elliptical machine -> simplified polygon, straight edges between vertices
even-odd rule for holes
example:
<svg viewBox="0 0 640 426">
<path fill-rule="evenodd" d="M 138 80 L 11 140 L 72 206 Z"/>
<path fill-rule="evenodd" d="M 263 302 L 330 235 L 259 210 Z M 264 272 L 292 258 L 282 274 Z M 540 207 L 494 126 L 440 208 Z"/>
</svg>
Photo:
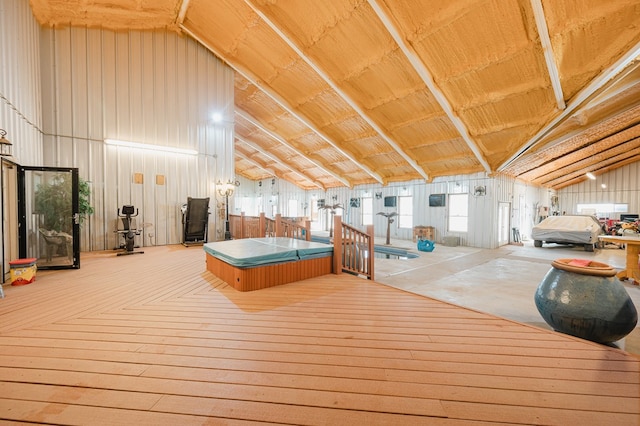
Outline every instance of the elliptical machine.
<svg viewBox="0 0 640 426">
<path fill-rule="evenodd" d="M 123 248 L 126 250 L 118 253 L 117 256 L 136 254 L 143 254 L 145 251 L 134 251 L 135 242 L 134 241 L 136 236 L 141 234 L 141 229 L 136 227 L 134 218 L 138 216 L 138 209 L 135 209 L 133 205 L 123 205 L 122 210 L 122 215 L 120 209 L 118 209 L 119 224 L 123 224 L 121 229 L 119 225 L 116 232 L 124 237 L 124 244 L 121 244 L 119 248 Z"/>
</svg>

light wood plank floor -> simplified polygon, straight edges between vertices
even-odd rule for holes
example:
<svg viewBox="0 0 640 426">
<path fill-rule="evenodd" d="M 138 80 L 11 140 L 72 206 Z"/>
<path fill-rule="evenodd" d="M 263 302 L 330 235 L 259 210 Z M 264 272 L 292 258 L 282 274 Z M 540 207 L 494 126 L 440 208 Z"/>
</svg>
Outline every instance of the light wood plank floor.
<svg viewBox="0 0 640 426">
<path fill-rule="evenodd" d="M 347 275 L 331 275 L 248 293 L 238 293 L 205 270 L 205 255 L 201 247 L 147 247 L 143 255 L 116 257 L 113 252 L 83 253 L 81 270 L 39 271 L 35 283 L 17 287 L 5 286 L 6 299 L 0 300 L 0 420 L 60 424 L 267 424 L 390 425 L 539 424 L 550 425 L 640 425 L 640 359 L 626 352 L 441 302 Z"/>
</svg>

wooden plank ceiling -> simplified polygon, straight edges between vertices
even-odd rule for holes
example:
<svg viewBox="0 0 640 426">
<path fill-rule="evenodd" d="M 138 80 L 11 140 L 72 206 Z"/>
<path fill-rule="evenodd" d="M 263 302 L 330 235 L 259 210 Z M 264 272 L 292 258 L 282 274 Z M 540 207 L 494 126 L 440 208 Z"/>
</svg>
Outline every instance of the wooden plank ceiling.
<svg viewBox="0 0 640 426">
<path fill-rule="evenodd" d="M 601 173 L 640 159 L 640 68 L 640 2 L 636 0 L 469 0 L 465 1 L 377 0 L 216 0 L 30 0 L 35 16 L 42 25 L 148 30 L 167 27 L 195 38 L 236 70 L 235 91 L 236 174 L 255 180 L 276 176 L 306 189 L 395 182 L 477 172 L 502 173 L 536 184 L 556 189 L 584 180 L 586 172 Z"/>
</svg>

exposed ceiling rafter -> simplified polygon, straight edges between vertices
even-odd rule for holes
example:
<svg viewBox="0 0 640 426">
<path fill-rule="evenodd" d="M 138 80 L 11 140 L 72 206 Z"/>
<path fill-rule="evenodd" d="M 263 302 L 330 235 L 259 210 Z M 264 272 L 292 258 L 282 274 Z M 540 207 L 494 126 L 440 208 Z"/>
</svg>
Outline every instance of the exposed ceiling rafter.
<svg viewBox="0 0 640 426">
<path fill-rule="evenodd" d="M 533 10 L 538 32 L 543 50 L 546 63 L 555 97 L 558 108 L 562 110 L 566 108 L 558 70 L 555 60 L 549 34 L 545 15 L 541 0 L 530 0 Z"/>
<path fill-rule="evenodd" d="M 402 51 L 433 95 L 452 123 L 484 169 L 488 173 L 492 172 L 491 168 L 477 145 L 472 139 L 465 125 L 459 117 L 455 114 L 451 105 L 443 93 L 436 84 L 430 72 L 419 58 L 415 51 L 407 44 L 386 10 L 379 4 L 377 0 L 367 0 L 385 27 Z"/>
<path fill-rule="evenodd" d="M 608 101 L 619 96 L 632 89 L 638 86 L 639 80 L 634 80 L 636 81 L 631 81 L 624 85 L 617 86 L 615 89 L 605 91 L 592 99 L 588 101 L 587 107 L 591 108 L 600 104 Z M 640 67 L 640 60 L 636 64 L 630 67 L 621 75 L 620 75 L 619 79 L 623 79 L 629 74 L 633 73 L 636 69 Z"/>
<path fill-rule="evenodd" d="M 380 175 L 374 172 L 360 162 L 353 156 L 345 151 L 320 130 L 308 119 L 295 110 L 289 103 L 271 90 L 258 82 L 259 80 L 250 71 L 241 69 L 235 65 L 229 64 L 235 71 L 239 73 L 268 96 L 281 107 L 298 120 L 335 149 L 342 155 L 349 159 L 350 161 L 380 183 L 384 183 Z M 226 57 L 221 53 L 216 50 L 197 35 L 181 24 L 180 28 L 208 49 L 217 56 L 221 58 Z M 354 186 L 343 178 L 332 172 L 328 171 L 324 165 L 318 165 L 346 186 L 351 187 Z"/>
<path fill-rule="evenodd" d="M 289 170 L 293 173 L 297 174 L 302 177 L 302 178 L 311 182 L 316 186 L 321 189 L 326 190 L 326 188 L 321 184 L 314 179 L 295 169 L 290 166 L 285 162 L 272 154 L 266 152 L 260 147 L 254 143 L 246 140 L 236 134 L 235 139 L 243 143 L 260 152 L 260 154 L 270 159 L 280 165 Z"/>
<path fill-rule="evenodd" d="M 225 92 L 233 85 L 232 106 L 269 130 L 269 135 L 235 114 L 234 131 L 259 148 L 259 152 L 235 138 L 234 146 L 253 163 L 234 154 L 238 172 L 251 180 L 272 175 L 260 167 L 270 167 L 278 176 L 306 190 L 386 184 L 428 177 L 427 182 L 449 176 L 482 172 L 488 175 L 500 174 L 553 189 L 585 178 L 583 172 L 619 168 L 628 161 L 622 153 L 640 148 L 626 129 L 640 124 L 640 34 L 637 30 L 640 14 L 635 1 L 595 2 L 579 10 L 566 7 L 566 0 L 436 2 L 426 8 L 421 2 L 388 0 L 304 2 L 281 0 L 163 0 L 155 2 L 124 0 L 95 1 L 79 0 L 31 0 L 34 19 L 45 28 L 70 27 L 80 36 L 55 42 L 76 44 L 84 33 L 106 31 L 104 49 L 129 39 L 135 42 L 122 47 L 132 55 L 164 49 L 166 61 L 179 60 L 171 69 L 181 73 L 183 66 L 199 68 L 193 82 L 211 91 L 214 74 L 200 73 L 200 59 L 214 54 L 234 71 L 222 70 Z M 176 99 L 195 113 L 209 114 L 208 106 L 192 96 Z M 129 72 L 146 76 L 154 70 L 134 60 Z M 166 44 L 175 31 L 184 34 L 186 43 Z M 193 120 L 195 116 L 168 117 L 171 125 Z M 145 80 L 141 90 L 157 90 Z M 140 38 L 138 31 L 149 31 L 153 36 Z M 109 31 L 123 31 L 113 41 Z M 185 91 L 201 90 L 189 82 Z M 191 138 L 187 131 L 179 138 Z"/>
<path fill-rule="evenodd" d="M 247 113 L 236 108 L 236 114 L 252 124 L 270 137 L 298 154 L 311 162 L 326 173 L 330 175 L 335 179 L 338 180 L 346 186 L 351 187 L 350 182 L 329 170 L 321 163 L 302 152 L 279 135 L 264 127 L 264 125 L 256 120 Z M 285 164 L 282 160 L 278 160 L 282 163 Z"/>
<path fill-rule="evenodd" d="M 556 127 L 560 123 L 576 110 L 602 87 L 615 77 L 622 72 L 640 56 L 640 43 L 638 43 L 611 66 L 606 69 L 595 78 L 584 89 L 580 91 L 560 114 L 556 118 L 552 120 L 526 143 L 523 147 L 498 167 L 498 171 L 502 171 L 514 161 L 521 156 L 532 147 L 542 140 L 544 136 Z"/>
<path fill-rule="evenodd" d="M 279 173 L 272 169 L 264 165 L 252 158 L 236 150 L 234 154 L 240 158 L 252 164 L 256 167 L 262 170 L 267 173 L 271 176 L 275 176 L 284 179 L 283 177 L 279 175 Z"/>
<path fill-rule="evenodd" d="M 293 50 L 298 54 L 301 59 L 308 65 L 352 108 L 377 132 L 379 136 L 383 139 L 418 173 L 426 180 L 429 180 L 429 176 L 422 167 L 401 148 L 352 98 L 338 86 L 332 78 L 319 66 L 312 60 L 271 20 L 256 6 L 252 0 L 244 0 L 247 5 Z M 378 181 L 382 184 L 382 179 L 378 176 Z M 369 175 L 374 176 L 374 172 L 370 171 Z"/>
<path fill-rule="evenodd" d="M 177 16 L 176 23 L 177 24 L 181 26 L 185 18 L 187 11 L 189 7 L 190 0 L 182 0 L 181 3 L 179 11 Z"/>
<path fill-rule="evenodd" d="M 525 180 L 535 179 L 534 173 L 545 174 L 558 168 L 556 164 L 548 168 L 548 164 L 553 164 L 548 158 L 558 158 L 557 152 L 563 152 L 562 160 L 586 145 L 594 146 L 603 140 L 615 140 L 617 145 L 638 135 L 631 133 L 639 126 L 640 102 L 639 104 L 619 114 L 610 116 L 592 124 L 588 130 L 581 129 L 563 134 L 560 138 L 547 141 L 544 148 L 523 156 L 519 161 L 506 169 L 508 175 L 516 175 Z M 570 163 L 576 161 L 571 159 Z"/>
</svg>

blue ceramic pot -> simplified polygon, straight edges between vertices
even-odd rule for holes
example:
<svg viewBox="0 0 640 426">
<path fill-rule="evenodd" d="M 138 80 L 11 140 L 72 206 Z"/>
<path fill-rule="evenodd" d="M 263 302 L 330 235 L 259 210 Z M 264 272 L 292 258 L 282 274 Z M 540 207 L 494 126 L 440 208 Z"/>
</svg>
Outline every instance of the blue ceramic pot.
<svg viewBox="0 0 640 426">
<path fill-rule="evenodd" d="M 535 304 L 542 317 L 554 330 L 599 343 L 609 343 L 619 340 L 631 332 L 637 324 L 638 318 L 637 310 L 623 285 L 615 276 L 616 271 L 608 265 L 597 262 L 568 259 L 559 259 L 552 262 L 552 266 L 539 285 L 535 294 Z"/>
</svg>

